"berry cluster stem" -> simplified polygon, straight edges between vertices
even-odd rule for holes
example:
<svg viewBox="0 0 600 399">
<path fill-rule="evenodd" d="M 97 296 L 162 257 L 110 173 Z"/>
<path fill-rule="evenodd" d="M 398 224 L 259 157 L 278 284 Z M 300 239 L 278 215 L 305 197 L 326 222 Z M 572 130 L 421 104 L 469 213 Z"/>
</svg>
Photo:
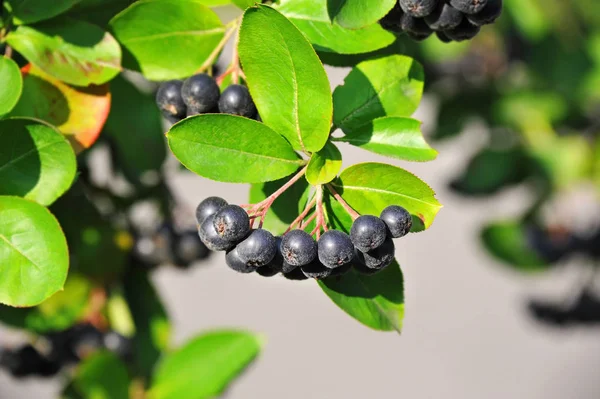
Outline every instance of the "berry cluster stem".
<svg viewBox="0 0 600 399">
<path fill-rule="evenodd" d="M 327 184 L 327 187 L 333 196 L 340 204 L 352 218 L 354 220 L 356 219 L 361 215 L 353 209 L 341 196 L 335 189 L 332 184 Z"/>
<path fill-rule="evenodd" d="M 223 49 L 226 44 L 238 28 L 241 21 L 241 16 L 232 21 L 226 25 L 227 30 L 224 36 L 219 43 L 211 53 L 204 63 L 200 66 L 196 73 L 201 73 L 207 71 L 216 61 L 220 53 Z M 237 48 L 237 42 L 236 45 Z"/>
<path fill-rule="evenodd" d="M 314 198 L 310 201 L 309 201 L 304 210 L 290 225 L 286 231 L 286 233 L 293 229 L 297 224 L 302 229 L 302 225 L 306 225 L 312 221 L 314 214 L 309 220 L 305 221 L 304 220 L 316 203 L 316 198 Z"/>
<path fill-rule="evenodd" d="M 326 231 L 328 230 L 326 221 L 324 216 L 323 195 L 323 188 L 322 184 L 317 186 L 316 201 L 316 213 L 315 211 L 316 219 L 316 225 L 311 234 L 312 235 L 316 234 L 317 241 L 319 239 L 321 234 L 321 230 Z"/>
</svg>

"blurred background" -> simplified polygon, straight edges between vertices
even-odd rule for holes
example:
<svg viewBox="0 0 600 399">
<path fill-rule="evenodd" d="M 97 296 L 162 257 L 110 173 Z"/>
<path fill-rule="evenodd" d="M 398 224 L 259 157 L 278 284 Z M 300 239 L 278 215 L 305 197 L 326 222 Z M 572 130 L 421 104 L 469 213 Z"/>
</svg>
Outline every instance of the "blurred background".
<svg viewBox="0 0 600 399">
<path fill-rule="evenodd" d="M 396 162 L 432 185 L 443 207 L 430 230 L 398 241 L 398 258 L 405 277 L 406 314 L 402 334 L 373 332 L 338 310 L 314 283 L 231 273 L 220 253 L 184 268 L 159 267 L 151 274 L 172 321 L 176 346 L 201 330 L 224 326 L 241 327 L 264 334 L 268 342 L 263 353 L 225 395 L 229 398 L 379 398 L 405 396 L 411 398 L 457 398 L 600 399 L 600 279 L 598 269 L 600 262 L 600 4 L 594 0 L 505 0 L 504 14 L 495 25 L 485 27 L 473 42 L 444 45 L 434 37 L 418 43 L 402 38 L 381 53 L 396 52 L 411 55 L 426 67 L 426 96 L 415 118 L 422 120 L 428 140 L 440 153 L 438 160 L 425 164 Z M 169 194 L 169 203 L 177 203 L 177 222 L 193 226 L 193 208 L 204 198 L 215 194 L 235 203 L 246 202 L 248 186 L 210 182 L 181 169 L 165 150 L 157 149 L 154 162 L 166 157 L 161 185 Z M 103 142 L 87 154 L 84 165 L 94 172 L 88 178 L 100 187 L 127 191 L 132 179 L 156 181 L 157 175 L 133 173 L 132 157 L 122 154 L 109 118 Z M 57 398 L 62 387 L 59 379 L 14 379 L 0 370 L 0 398 Z M 342 146 L 345 166 L 360 162 L 389 160 L 349 146 Z M 342 83 L 349 69 L 343 67 L 344 57 L 332 60 L 324 56 L 332 88 Z M 16 330 L 1 328 L 0 342 L 17 343 L 24 339 Z M 157 209 L 143 205 L 135 213 L 142 222 L 154 218 Z M 222 8 L 224 19 L 234 11 Z M 153 90 L 135 79 L 142 90 Z"/>
</svg>

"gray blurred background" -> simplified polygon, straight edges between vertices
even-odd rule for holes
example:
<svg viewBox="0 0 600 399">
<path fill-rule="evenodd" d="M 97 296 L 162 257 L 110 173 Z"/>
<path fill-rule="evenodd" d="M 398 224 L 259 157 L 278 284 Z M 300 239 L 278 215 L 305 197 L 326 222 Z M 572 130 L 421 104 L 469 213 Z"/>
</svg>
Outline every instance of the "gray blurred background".
<svg viewBox="0 0 600 399">
<path fill-rule="evenodd" d="M 529 277 L 513 272 L 491 259 L 479 244 L 479 230 L 484 221 L 518 214 L 530 200 L 525 189 L 519 188 L 506 191 L 492 201 L 471 200 L 451 194 L 446 188 L 447 182 L 459 172 L 470 156 L 483 144 L 478 126 L 474 125 L 457 140 L 436 147 L 441 152 L 437 161 L 425 164 L 395 162 L 421 177 L 435 189 L 444 206 L 430 230 L 397 241 L 397 253 L 405 278 L 406 315 L 402 335 L 372 331 L 341 312 L 312 281 L 299 282 L 233 273 L 225 266 L 222 254 L 217 254 L 188 272 L 162 267 L 153 276 L 174 324 L 174 344 L 179 345 L 202 330 L 220 327 L 240 327 L 264 334 L 267 344 L 261 356 L 232 386 L 225 396 L 230 399 L 262 398 L 317 399 L 407 398 L 506 399 L 600 399 L 600 328 L 555 329 L 538 324 L 526 314 L 525 305 L 530 298 L 566 298 L 586 271 L 569 265 L 543 275 Z M 181 201 L 193 207 L 206 196 L 218 195 L 233 203 L 247 202 L 248 186 L 212 182 L 184 172 L 175 172 L 170 180 Z M 0 370 L 0 398 L 57 398 L 61 382 L 30 379 L 16 381 Z M 343 146 L 345 166 L 360 162 L 389 160 L 349 146 Z M 426 99 L 415 117 L 425 122 L 424 131 L 436 128 L 427 124 L 429 113 L 435 111 L 436 103 Z M 347 70 L 329 68 L 332 88 L 342 82 Z M 20 340 L 13 332 L 0 329 L 0 341 Z"/>
</svg>

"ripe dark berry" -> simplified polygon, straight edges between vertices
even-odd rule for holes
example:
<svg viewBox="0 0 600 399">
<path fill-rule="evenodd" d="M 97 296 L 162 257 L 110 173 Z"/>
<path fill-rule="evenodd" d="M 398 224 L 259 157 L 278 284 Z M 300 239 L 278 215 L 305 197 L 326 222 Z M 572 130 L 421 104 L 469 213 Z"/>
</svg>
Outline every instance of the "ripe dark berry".
<svg viewBox="0 0 600 399">
<path fill-rule="evenodd" d="M 425 18 L 425 22 L 427 23 L 430 28 L 436 31 L 445 30 L 451 29 L 456 27 L 462 22 L 463 18 L 463 13 L 446 3 L 442 2 L 434 12 Z"/>
<path fill-rule="evenodd" d="M 284 260 L 282 264 L 282 266 L 281 270 L 283 274 L 289 273 L 294 270 L 298 268 L 298 266 L 289 264 Z"/>
<path fill-rule="evenodd" d="M 427 24 L 423 18 L 416 18 L 411 16 L 407 14 L 404 14 L 401 19 L 401 26 L 403 30 L 409 34 L 415 35 L 419 37 L 424 36 L 428 36 L 432 34 L 432 30 Z"/>
<path fill-rule="evenodd" d="M 284 261 L 290 265 L 299 266 L 307 265 L 313 261 L 317 256 L 317 244 L 311 235 L 300 229 L 296 229 L 285 234 L 282 239 L 280 246 L 280 251 L 283 257 Z"/>
<path fill-rule="evenodd" d="M 271 261 L 266 265 L 258 268 L 257 273 L 262 276 L 269 277 L 277 274 L 282 271 L 284 262 L 283 257 L 280 251 L 280 246 L 282 239 L 280 235 L 275 238 L 275 245 L 276 251 L 275 255 Z"/>
<path fill-rule="evenodd" d="M 307 280 L 308 278 L 302 271 L 300 267 L 295 267 L 293 270 L 287 273 L 283 273 L 283 275 L 286 279 L 293 280 Z"/>
<path fill-rule="evenodd" d="M 156 103 L 162 114 L 172 122 L 175 122 L 186 117 L 186 106 L 181 95 L 181 90 L 183 82 L 179 80 L 171 80 L 161 84 L 156 94 Z"/>
<path fill-rule="evenodd" d="M 381 213 L 380 217 L 386 225 L 388 229 L 388 235 L 394 238 L 399 238 L 405 236 L 410 230 L 412 226 L 412 218 L 409 212 L 400 206 L 392 205 L 385 208 Z"/>
<path fill-rule="evenodd" d="M 387 229 L 385 223 L 379 218 L 369 215 L 364 215 L 357 218 L 352 225 L 350 233 L 350 237 L 355 247 L 361 251 L 366 252 L 376 248 L 382 244 L 386 238 L 386 231 Z"/>
<path fill-rule="evenodd" d="M 250 231 L 250 222 L 247 212 L 239 206 L 235 205 L 226 205 L 215 214 L 213 223 L 218 235 L 228 241 L 235 243 L 243 239 Z"/>
<path fill-rule="evenodd" d="M 461 23 L 461 24 L 454 28 L 443 32 L 450 38 L 455 41 L 460 41 L 469 40 L 475 37 L 480 31 L 480 27 L 472 24 L 469 20 L 465 18 Z"/>
<path fill-rule="evenodd" d="M 438 0 L 399 0 L 399 4 L 404 13 L 416 18 L 424 17 L 432 13 L 435 9 L 438 3 Z"/>
<path fill-rule="evenodd" d="M 354 246 L 349 236 L 341 231 L 335 230 L 329 230 L 321 236 L 318 242 L 318 258 L 323 265 L 329 268 L 337 268 L 351 262 L 354 257 Z"/>
<path fill-rule="evenodd" d="M 214 109 L 218 104 L 220 96 L 220 90 L 214 78 L 206 74 L 197 74 L 185 80 L 182 86 L 181 93 L 183 100 L 188 108 L 190 110 L 194 113 L 205 113 Z"/>
<path fill-rule="evenodd" d="M 226 263 L 231 269 L 240 273 L 251 273 L 257 270 L 257 267 L 249 264 L 243 260 L 242 260 L 236 247 L 227 251 L 225 258 Z"/>
<path fill-rule="evenodd" d="M 361 262 L 359 261 L 354 261 L 352 265 L 355 271 L 356 271 L 361 274 L 366 275 L 372 275 L 377 273 L 381 270 L 375 269 L 373 269 L 369 268 Z"/>
<path fill-rule="evenodd" d="M 416 41 L 422 41 L 428 38 L 432 35 L 433 31 L 432 31 L 428 33 L 422 33 L 406 32 L 407 35 L 412 39 Z"/>
<path fill-rule="evenodd" d="M 372 269 L 380 270 L 391 264 L 394 259 L 395 253 L 395 247 L 392 238 L 387 238 L 384 243 L 380 246 L 368 252 L 364 252 L 357 250 L 356 253 L 357 260 L 369 268 Z"/>
<path fill-rule="evenodd" d="M 197 260 L 206 258 L 210 253 L 208 248 L 204 245 L 195 231 L 186 231 L 180 235 L 176 235 L 173 237 L 172 250 L 175 263 L 180 266 L 186 266 Z"/>
<path fill-rule="evenodd" d="M 475 25 L 480 26 L 493 23 L 502 13 L 503 4 L 502 0 L 488 0 L 487 5 L 480 11 L 475 14 L 469 15 L 467 17 L 471 23 Z"/>
<path fill-rule="evenodd" d="M 254 103 L 247 88 L 241 85 L 232 84 L 225 89 L 222 94 L 219 101 L 218 106 L 221 113 L 238 115 L 253 119 L 257 111 Z"/>
<path fill-rule="evenodd" d="M 229 204 L 223 198 L 217 197 L 208 197 L 199 204 L 196 209 L 196 220 L 198 225 L 201 225 L 207 217 L 216 214 L 220 209 Z"/>
<path fill-rule="evenodd" d="M 331 271 L 330 277 L 334 277 L 343 275 L 350 271 L 352 267 L 352 264 L 347 264 L 345 265 L 334 269 L 330 269 Z"/>
<path fill-rule="evenodd" d="M 239 258 L 248 265 L 254 267 L 259 267 L 264 266 L 273 260 L 277 252 L 275 237 L 269 232 L 263 229 L 255 229 L 242 241 L 238 244 L 236 248 Z"/>
<path fill-rule="evenodd" d="M 266 265 L 258 268 L 257 267 L 256 273 L 264 277 L 271 277 L 277 275 L 282 270 L 279 268 L 275 267 L 270 263 Z"/>
<path fill-rule="evenodd" d="M 383 17 L 379 22 L 382 28 L 388 31 L 396 33 L 401 33 L 402 29 L 400 23 L 403 12 L 397 1 L 391 11 Z"/>
<path fill-rule="evenodd" d="M 300 268 L 303 274 L 308 278 L 321 279 L 329 277 L 334 269 L 328 268 L 322 265 L 318 260 L 314 260 L 314 261 L 308 264 L 301 267 Z"/>
<path fill-rule="evenodd" d="M 104 345 L 107 349 L 115 354 L 122 359 L 130 359 L 133 353 L 133 345 L 132 340 L 113 331 L 110 331 L 104 335 L 103 339 Z"/>
<path fill-rule="evenodd" d="M 214 226 L 215 215 L 212 215 L 206 218 L 202 224 L 199 228 L 199 236 L 202 242 L 210 249 L 214 251 L 223 251 L 228 249 L 236 244 L 224 238 L 218 234 Z"/>
<path fill-rule="evenodd" d="M 466 14 L 475 14 L 479 12 L 484 9 L 488 2 L 488 0 L 449 0 L 450 5 L 460 11 Z"/>
<path fill-rule="evenodd" d="M 452 39 L 447 36 L 444 32 L 440 31 L 436 32 L 436 34 L 437 38 L 444 43 L 448 43 L 452 42 Z"/>
</svg>

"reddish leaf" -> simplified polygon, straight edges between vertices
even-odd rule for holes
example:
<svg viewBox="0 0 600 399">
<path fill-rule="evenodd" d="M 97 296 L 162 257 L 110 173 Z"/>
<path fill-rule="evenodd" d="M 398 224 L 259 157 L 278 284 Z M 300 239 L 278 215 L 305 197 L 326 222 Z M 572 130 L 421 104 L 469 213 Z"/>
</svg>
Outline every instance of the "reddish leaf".
<svg viewBox="0 0 600 399">
<path fill-rule="evenodd" d="M 22 68 L 23 80 L 23 93 L 18 103 L 12 111 L 10 116 L 28 116 L 43 120 L 57 127 L 69 140 L 77 153 L 90 147 L 97 139 L 105 123 L 110 109 L 111 97 L 108 83 L 98 86 L 78 87 L 72 86 L 58 80 L 45 73 L 38 68 L 30 64 Z"/>
</svg>

